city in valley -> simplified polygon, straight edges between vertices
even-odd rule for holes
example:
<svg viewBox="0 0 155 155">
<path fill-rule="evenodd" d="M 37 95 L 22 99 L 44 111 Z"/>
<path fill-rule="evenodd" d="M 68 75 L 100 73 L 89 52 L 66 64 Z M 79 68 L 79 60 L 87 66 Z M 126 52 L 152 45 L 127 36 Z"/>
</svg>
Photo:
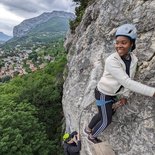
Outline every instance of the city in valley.
<svg viewBox="0 0 155 155">
<path fill-rule="evenodd" d="M 0 82 L 2 82 L 2 79 L 9 78 L 11 78 L 17 75 L 21 76 L 21 75 L 36 71 L 37 69 L 41 69 L 45 67 L 47 63 L 53 61 L 54 59 L 53 57 L 48 54 L 46 55 L 44 55 L 44 52 L 40 53 L 38 52 L 39 50 L 39 48 L 34 51 L 33 49 L 27 49 L 21 50 L 18 46 L 13 50 L 15 51 L 4 52 L 0 47 Z"/>
</svg>

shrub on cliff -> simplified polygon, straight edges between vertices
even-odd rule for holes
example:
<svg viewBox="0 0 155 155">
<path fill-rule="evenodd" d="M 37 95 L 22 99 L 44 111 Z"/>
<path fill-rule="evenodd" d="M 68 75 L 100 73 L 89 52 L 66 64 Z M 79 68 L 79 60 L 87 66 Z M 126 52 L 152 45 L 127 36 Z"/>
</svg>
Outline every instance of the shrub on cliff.
<svg viewBox="0 0 155 155">
<path fill-rule="evenodd" d="M 70 25 L 71 33 L 74 33 L 76 28 L 79 24 L 81 21 L 86 8 L 88 8 L 86 7 L 94 1 L 95 0 L 72 0 L 77 3 L 77 7 L 75 9 L 76 19 L 72 21 L 70 21 Z"/>
</svg>

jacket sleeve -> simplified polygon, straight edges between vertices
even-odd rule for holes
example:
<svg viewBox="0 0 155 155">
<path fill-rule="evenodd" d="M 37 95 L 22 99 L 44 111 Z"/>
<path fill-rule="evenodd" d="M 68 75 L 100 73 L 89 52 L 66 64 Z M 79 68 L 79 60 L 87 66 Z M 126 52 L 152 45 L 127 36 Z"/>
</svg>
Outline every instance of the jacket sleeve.
<svg viewBox="0 0 155 155">
<path fill-rule="evenodd" d="M 80 151 L 81 149 L 81 141 L 78 141 L 77 146 L 70 146 L 68 147 L 68 151 L 71 153 L 75 153 Z"/>
<path fill-rule="evenodd" d="M 126 73 L 123 69 L 121 65 L 117 59 L 115 58 L 111 59 L 107 59 L 105 63 L 105 68 L 118 82 L 126 88 L 130 89 L 130 90 L 143 95 L 150 96 L 152 97 L 153 96 L 155 92 L 155 88 L 151 87 L 148 86 L 136 81 L 132 80 Z"/>
</svg>

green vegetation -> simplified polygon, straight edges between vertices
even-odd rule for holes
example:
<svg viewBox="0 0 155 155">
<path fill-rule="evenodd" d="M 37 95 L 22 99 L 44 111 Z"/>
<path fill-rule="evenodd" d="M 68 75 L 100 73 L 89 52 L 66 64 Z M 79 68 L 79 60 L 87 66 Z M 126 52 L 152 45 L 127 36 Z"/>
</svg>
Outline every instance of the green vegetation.
<svg viewBox="0 0 155 155">
<path fill-rule="evenodd" d="M 59 41 L 53 42 L 49 44 L 45 45 L 42 47 L 41 46 L 40 50 L 36 53 L 41 56 L 49 55 L 56 58 L 57 56 L 58 58 L 61 57 L 63 54 L 64 56 L 64 50 L 63 43 L 64 43 L 63 39 L 59 39 Z M 39 50 L 34 48 L 33 50 L 36 51 L 34 50 Z"/>
<path fill-rule="evenodd" d="M 66 62 L 66 55 L 63 48 L 62 44 L 53 44 L 50 46 L 59 47 L 52 51 L 51 52 L 51 47 L 44 47 L 44 50 L 40 51 L 40 55 L 45 52 L 53 54 L 55 56 L 55 60 L 47 65 L 44 69 L 19 77 L 18 76 L 14 78 L 9 82 L 0 84 L 0 133 L 0 155 L 13 155 L 11 154 L 19 155 L 58 155 L 62 154 L 61 144 L 61 140 L 60 140 L 62 129 L 61 130 L 63 116 L 61 100 L 64 80 L 63 79 L 63 73 Z M 37 56 L 31 55 L 35 57 Z"/>
<path fill-rule="evenodd" d="M 79 24 L 81 21 L 86 8 L 87 8 L 88 5 L 94 1 L 95 0 L 72 0 L 75 2 L 78 4 L 79 4 L 78 7 L 75 8 L 76 19 L 72 21 L 70 21 L 70 28 L 72 33 L 74 33 L 76 28 Z"/>
<path fill-rule="evenodd" d="M 4 66 L 4 63 L 1 59 L 0 62 L 0 68 Z"/>
<path fill-rule="evenodd" d="M 45 33 L 46 35 L 46 32 L 64 32 L 64 31 L 66 32 L 68 30 L 69 26 L 69 21 L 62 17 L 53 17 L 52 19 L 48 20 L 49 21 L 41 24 L 40 24 L 34 28 L 28 33 L 31 34 L 37 34 L 41 32 Z"/>
</svg>

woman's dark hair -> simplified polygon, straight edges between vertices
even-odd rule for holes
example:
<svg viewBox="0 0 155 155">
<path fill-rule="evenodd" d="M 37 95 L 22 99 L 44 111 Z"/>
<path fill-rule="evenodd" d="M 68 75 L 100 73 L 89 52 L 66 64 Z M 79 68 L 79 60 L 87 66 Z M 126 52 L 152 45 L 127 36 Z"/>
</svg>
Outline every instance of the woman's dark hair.
<svg viewBox="0 0 155 155">
<path fill-rule="evenodd" d="M 136 48 L 135 39 L 133 40 L 134 39 L 131 40 L 133 44 L 131 51 L 131 52 Z"/>
</svg>

